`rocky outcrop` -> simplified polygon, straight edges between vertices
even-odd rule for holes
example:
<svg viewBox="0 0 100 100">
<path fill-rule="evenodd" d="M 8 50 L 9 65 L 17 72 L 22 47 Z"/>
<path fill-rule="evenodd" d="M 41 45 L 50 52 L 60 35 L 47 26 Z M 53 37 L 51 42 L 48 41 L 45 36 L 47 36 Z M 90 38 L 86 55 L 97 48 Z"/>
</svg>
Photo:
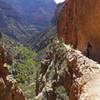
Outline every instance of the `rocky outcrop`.
<svg viewBox="0 0 100 100">
<path fill-rule="evenodd" d="M 63 37 L 65 42 L 68 43 L 73 44 L 75 48 L 77 48 L 81 51 L 86 55 L 87 55 L 93 59 L 100 62 L 100 54 L 99 49 L 100 51 L 100 46 L 97 44 L 100 44 L 100 26 L 100 1 L 90 0 L 66 0 L 65 3 L 65 4 L 58 16 L 58 33 L 59 37 Z"/>
<path fill-rule="evenodd" d="M 41 66 L 40 70 L 37 75 L 36 88 L 36 93 L 37 97 L 34 99 L 39 100 L 43 100 L 46 98 L 49 100 L 56 100 L 57 97 L 56 90 L 59 86 L 63 86 L 64 87 L 69 98 L 69 100 L 99 100 L 100 96 L 100 65 L 92 60 L 84 56 L 80 51 L 76 50 L 75 50 L 69 46 L 64 44 L 63 42 L 55 41 L 54 42 L 49 48 L 49 53 L 48 51 L 47 55 L 46 59 L 41 62 Z"/>
<path fill-rule="evenodd" d="M 25 100 L 24 96 L 23 95 L 22 90 L 18 88 L 16 80 L 14 80 L 12 76 L 11 76 L 5 63 L 4 49 L 1 47 L 0 48 L 0 100 Z"/>
</svg>

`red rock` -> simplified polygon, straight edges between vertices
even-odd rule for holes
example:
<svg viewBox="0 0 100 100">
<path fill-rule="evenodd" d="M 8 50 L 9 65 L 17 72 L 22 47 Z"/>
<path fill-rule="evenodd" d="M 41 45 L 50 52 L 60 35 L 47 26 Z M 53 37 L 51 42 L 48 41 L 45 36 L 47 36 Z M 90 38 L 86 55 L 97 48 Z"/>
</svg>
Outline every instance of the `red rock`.
<svg viewBox="0 0 100 100">
<path fill-rule="evenodd" d="M 17 87 L 17 83 L 16 80 L 14 80 L 12 76 L 9 75 L 9 71 L 7 67 L 8 66 L 4 66 L 5 62 L 4 50 L 1 46 L 0 49 L 0 100 L 25 100 L 25 98 L 22 92 L 22 90 Z"/>
<path fill-rule="evenodd" d="M 59 37 L 63 37 L 65 42 L 73 44 L 75 47 L 76 48 L 80 50 L 86 55 L 90 57 L 95 60 L 100 62 L 100 45 L 100 1 L 98 0 L 66 0 L 65 4 L 62 10 L 59 14 L 58 19 L 58 35 Z"/>
<path fill-rule="evenodd" d="M 0 46 L 0 70 L 4 65 L 5 61 L 4 54 L 4 48 Z"/>
</svg>

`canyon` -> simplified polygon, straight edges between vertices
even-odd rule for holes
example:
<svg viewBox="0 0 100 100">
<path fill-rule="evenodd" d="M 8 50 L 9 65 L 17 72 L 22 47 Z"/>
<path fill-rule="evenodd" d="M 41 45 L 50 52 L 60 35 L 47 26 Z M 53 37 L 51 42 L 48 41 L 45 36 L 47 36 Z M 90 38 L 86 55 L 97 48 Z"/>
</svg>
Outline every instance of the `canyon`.
<svg viewBox="0 0 100 100">
<path fill-rule="evenodd" d="M 35 80 L 36 82 L 35 91 L 36 97 L 30 99 L 41 100 L 93 100 L 99 100 L 100 96 L 100 52 L 99 54 L 100 46 L 99 47 L 100 39 L 100 34 L 99 36 L 100 28 L 100 1 L 90 0 L 66 0 L 65 3 L 59 4 L 59 9 L 57 12 L 57 28 L 58 38 L 55 36 L 56 32 L 56 30 L 55 32 L 56 27 L 53 27 L 48 34 L 42 33 L 42 34 L 37 37 L 39 38 L 32 37 L 30 42 L 28 45 L 32 44 L 32 46 L 35 45 L 38 49 L 37 51 L 42 49 L 43 48 L 48 49 L 45 53 L 45 59 L 41 58 L 42 59 L 40 63 L 40 65 L 37 71 Z M 6 63 L 5 55 L 5 51 L 3 47 L 0 47 L 0 100 L 25 100 L 25 98 L 21 89 L 17 86 L 17 82 L 13 79 L 8 70 Z M 44 12 L 44 10 L 39 9 L 39 12 Z M 45 36 L 42 41 L 40 38 L 44 36 Z M 14 8 L 20 8 L 18 5 Z M 41 19 L 40 16 L 35 18 Z M 14 4 L 16 0 L 12 3 L 12 5 Z M 54 38 L 49 39 L 49 37 L 53 37 Z M 35 15 L 39 15 L 36 13 L 35 11 Z M 46 44 L 47 48 L 44 48 Z M 59 88 L 60 86 L 60 90 L 56 90 Z M 35 38 L 36 42 L 33 41 Z M 23 50 L 27 50 L 22 48 L 21 48 Z M 48 3 L 45 0 L 46 4 Z M 32 57 L 32 61 L 33 63 L 33 59 Z M 52 0 L 48 1 L 51 2 Z M 30 67 L 31 69 L 31 66 L 27 66 Z M 25 11 L 24 14 L 26 14 Z M 39 42 L 37 41 L 40 40 Z M 10 91 L 9 93 L 7 92 Z"/>
<path fill-rule="evenodd" d="M 48 28 L 50 25 L 51 27 L 53 23 L 52 22 L 52 18 L 53 18 L 55 14 L 56 4 L 54 1 L 55 0 L 47 0 L 49 1 L 45 0 L 44 1 L 38 0 L 33 0 L 35 1 L 31 0 L 30 1 L 28 0 L 0 0 L 0 32 L 2 32 L 7 35 L 13 38 L 19 42 L 23 43 L 25 39 L 26 40 L 32 36 L 34 36 L 34 37 L 38 35 L 41 35 L 41 31 L 42 32 Z"/>
<path fill-rule="evenodd" d="M 58 100 L 62 98 L 61 96 L 60 98 L 61 93 L 58 94 L 57 89 L 57 88 L 62 86 L 65 90 L 67 96 L 63 99 L 65 100 L 69 99 L 70 100 L 99 100 L 100 96 L 100 63 L 100 52 L 99 54 L 100 46 L 99 47 L 100 42 L 100 1 L 90 0 L 66 0 L 64 4 L 62 4 L 62 10 L 61 8 L 58 14 L 57 24 L 58 38 L 60 39 L 56 39 L 52 40 L 52 44 L 49 47 L 49 51 L 48 49 L 47 55 L 44 60 L 41 61 L 41 66 L 38 72 L 37 71 L 36 90 L 36 100 L 42 100 L 46 99 L 51 100 Z"/>
</svg>

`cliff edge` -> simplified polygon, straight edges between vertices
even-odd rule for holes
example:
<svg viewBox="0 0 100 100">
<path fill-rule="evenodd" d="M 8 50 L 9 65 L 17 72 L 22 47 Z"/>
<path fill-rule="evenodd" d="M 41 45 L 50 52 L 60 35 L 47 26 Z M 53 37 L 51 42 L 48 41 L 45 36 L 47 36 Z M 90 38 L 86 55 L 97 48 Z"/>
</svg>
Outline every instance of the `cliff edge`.
<svg viewBox="0 0 100 100">
<path fill-rule="evenodd" d="M 49 46 L 49 50 L 47 53 L 46 59 L 41 62 L 41 65 L 40 70 L 37 74 L 36 89 L 36 93 L 37 97 L 34 99 L 38 100 L 42 100 L 46 99 L 51 100 L 56 100 L 58 95 L 56 91 L 57 88 L 61 86 L 63 86 L 68 96 L 69 100 L 99 100 L 100 96 L 100 65 L 92 60 L 83 55 L 80 51 L 74 49 L 70 46 L 63 43 L 64 42 L 56 41 L 54 39 L 54 41 L 50 47 Z"/>
</svg>

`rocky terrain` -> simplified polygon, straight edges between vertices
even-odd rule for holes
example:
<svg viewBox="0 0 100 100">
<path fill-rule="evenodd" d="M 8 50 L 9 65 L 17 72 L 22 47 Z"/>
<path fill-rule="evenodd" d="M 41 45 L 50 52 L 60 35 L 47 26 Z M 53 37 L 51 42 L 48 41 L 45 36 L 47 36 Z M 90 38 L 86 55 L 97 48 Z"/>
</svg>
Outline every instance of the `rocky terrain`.
<svg viewBox="0 0 100 100">
<path fill-rule="evenodd" d="M 2 46 L 5 52 L 5 63 L 7 63 L 7 68 L 8 66 L 7 72 L 11 73 L 9 74 L 11 75 L 7 78 L 10 78 L 10 76 L 13 80 L 12 75 L 16 81 L 18 87 L 19 86 L 22 90 L 26 100 L 33 100 L 33 98 L 35 95 L 35 83 L 36 73 L 38 66 L 37 67 L 38 63 L 35 58 L 36 58 L 37 54 L 35 51 L 32 51 L 26 47 L 19 43 L 15 43 L 17 42 L 6 35 L 4 34 L 2 34 L 0 32 L 0 46 Z M 18 100 L 18 99 L 19 98 L 15 99 Z"/>
<path fill-rule="evenodd" d="M 98 45 L 100 42 L 99 36 L 100 28 L 100 16 L 99 12 L 100 6 L 100 1 L 90 0 L 66 0 L 64 4 L 59 5 L 61 9 L 58 12 L 57 26 L 58 36 L 59 40 L 57 39 L 52 40 L 52 42 L 47 51 L 45 59 L 41 61 L 41 65 L 37 73 L 36 88 L 36 95 L 38 95 L 34 98 L 37 100 L 46 100 L 44 99 L 51 100 L 68 100 L 66 99 L 73 100 L 99 100 L 100 96 L 100 63 L 100 52 L 99 54 L 100 46 Z M 59 91 L 58 93 L 59 87 L 63 92 Z"/>
<path fill-rule="evenodd" d="M 41 66 L 37 74 L 37 79 L 36 84 L 37 82 L 36 89 L 36 95 L 37 95 L 35 99 L 38 100 L 46 100 L 44 99 L 53 100 L 66 100 L 69 98 L 69 100 L 99 100 L 100 96 L 100 75 L 100 65 L 92 60 L 86 57 L 79 51 L 74 49 L 69 45 L 64 44 L 62 41 L 54 40 L 50 47 L 49 48 L 49 52 L 47 52 L 47 55 L 45 59 L 41 61 Z M 65 97 L 61 96 L 62 92 L 58 93 L 56 89 L 60 87 L 61 90 L 61 85 L 65 90 L 66 94 Z M 68 98 L 67 97 L 68 94 Z"/>
<path fill-rule="evenodd" d="M 0 33 L 0 42 L 1 42 L 0 46 L 3 45 L 5 47 L 0 47 L 0 100 L 25 100 L 25 97 L 29 100 L 87 100 L 99 100 L 100 96 L 100 56 L 99 49 L 100 51 L 100 46 L 98 45 L 100 42 L 99 36 L 100 28 L 100 16 L 99 11 L 100 5 L 100 1 L 90 0 L 67 0 L 63 3 L 59 4 L 55 15 L 53 15 L 55 7 L 54 1 L 50 0 L 42 2 L 40 0 L 28 1 L 24 2 L 24 0 L 0 0 L 0 4 L 1 10 L 0 14 L 2 20 L 0 25 L 4 27 L 7 26 L 8 30 L 8 19 L 11 18 L 10 22 L 13 22 L 12 28 L 10 24 L 10 29 L 14 29 L 14 35 L 18 34 L 16 35 L 19 37 L 13 37 L 19 39 L 24 37 L 24 44 L 30 48 L 30 50 L 23 45 L 19 43 L 14 42 L 13 39 L 9 41 L 10 34 L 4 31 L 4 35 L 5 39 L 2 45 L 2 35 Z M 5 59 L 4 48 L 7 50 L 10 50 L 13 55 L 13 59 L 11 64 L 12 66 L 9 73 L 6 63 L 10 63 L 10 57 L 8 53 L 8 59 Z M 11 73 L 18 82 L 21 87 L 24 91 L 24 98 L 22 91 L 18 87 L 15 80 L 9 74 Z M 47 27 L 45 26 L 50 27 L 43 32 L 37 32 L 37 28 L 40 31 Z M 50 26 L 51 24 L 51 18 L 50 14 L 52 14 L 53 19 L 52 20 L 54 26 Z M 31 28 L 35 28 L 34 34 L 31 34 Z M 38 53 L 31 50 L 39 51 L 40 57 L 37 57 Z M 15 30 L 15 29 L 19 30 L 23 33 L 20 36 L 20 32 Z M 57 31 L 56 29 L 55 22 L 57 23 Z M 33 6 L 34 2 L 37 4 Z M 31 9 L 38 9 L 35 11 Z M 39 62 L 41 58 L 43 61 Z M 58 34 L 58 39 L 56 35 L 56 34 Z M 6 11 L 9 12 L 10 13 L 6 13 Z M 56 14 L 57 16 L 57 21 L 56 18 Z M 11 35 L 12 37 L 12 30 Z M 28 4 L 28 6 L 25 5 Z M 36 98 L 35 96 L 36 93 Z"/>
<path fill-rule="evenodd" d="M 18 88 L 16 80 L 14 80 L 12 76 L 11 76 L 9 72 L 6 64 L 5 61 L 4 49 L 0 46 L 0 100 L 25 100 L 25 98 L 23 94 L 21 89 L 19 88 Z"/>
<path fill-rule="evenodd" d="M 0 63 L 1 65 L 0 66 L 3 66 L 3 69 L 0 70 L 1 82 L 0 90 L 4 93 L 0 93 L 0 100 L 25 100 L 25 98 L 28 100 L 33 100 L 33 99 L 35 95 L 35 81 L 37 68 L 37 63 L 35 57 L 38 54 L 33 51 L 29 50 L 28 48 L 23 45 L 24 44 L 29 47 L 34 50 L 39 51 L 40 51 L 45 48 L 48 44 L 49 40 L 49 38 L 56 36 L 56 28 L 55 24 L 52 19 L 54 16 L 56 6 L 54 1 L 52 0 L 44 1 L 45 3 L 35 0 L 36 3 L 34 7 L 34 2 L 32 1 L 25 3 L 24 1 L 12 0 L 14 1 L 10 0 L 6 1 L 7 0 L 0 0 L 0 46 L 4 46 L 5 56 L 4 60 L 5 59 L 4 63 L 2 63 L 1 61 Z M 43 30 L 46 29 L 46 31 L 44 32 L 37 32 Z M 4 64 L 5 63 L 10 64 L 5 67 L 4 65 Z M 19 85 L 22 89 L 22 90 L 18 88 Z M 6 73 L 6 75 L 1 74 L 3 73 Z M 28 7 L 26 7 L 26 4 L 28 4 Z M 38 38 L 36 40 L 36 38 L 38 34 Z M 53 23 L 54 27 L 51 26 Z M 47 8 L 50 6 L 51 6 L 51 8 Z M 50 26 L 50 28 L 46 28 L 49 26 Z M 8 94 L 8 91 L 12 91 L 10 92 Z M 33 9 L 32 11 L 29 9 Z M 0 57 L 2 58 L 1 54 Z M 40 19 L 41 23 L 39 21 Z M 23 44 L 19 44 L 22 43 L 24 43 Z M 34 21 L 29 21 L 32 20 Z M 12 78 L 14 77 L 15 79 Z M 23 94 L 22 92 L 23 89 Z M 24 97 L 23 95 L 24 93 Z"/>
</svg>

